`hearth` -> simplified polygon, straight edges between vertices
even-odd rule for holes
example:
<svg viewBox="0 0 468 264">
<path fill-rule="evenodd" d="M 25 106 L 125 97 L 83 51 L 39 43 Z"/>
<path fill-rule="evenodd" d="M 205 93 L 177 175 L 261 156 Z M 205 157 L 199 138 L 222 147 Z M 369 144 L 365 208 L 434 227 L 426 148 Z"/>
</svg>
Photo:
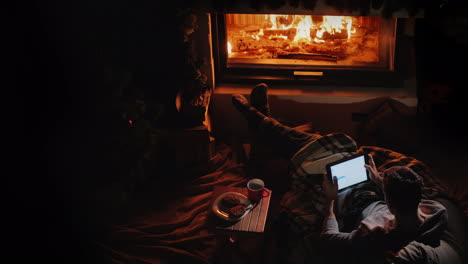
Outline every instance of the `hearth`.
<svg viewBox="0 0 468 264">
<path fill-rule="evenodd" d="M 270 83 L 275 82 L 322 84 L 368 85 L 398 86 L 401 81 L 398 64 L 402 56 L 399 51 L 399 29 L 405 23 L 405 19 L 364 16 L 335 16 L 292 14 L 257 14 L 221 13 L 212 15 L 211 21 L 212 26 L 216 81 L 234 83 L 266 81 Z"/>
</svg>

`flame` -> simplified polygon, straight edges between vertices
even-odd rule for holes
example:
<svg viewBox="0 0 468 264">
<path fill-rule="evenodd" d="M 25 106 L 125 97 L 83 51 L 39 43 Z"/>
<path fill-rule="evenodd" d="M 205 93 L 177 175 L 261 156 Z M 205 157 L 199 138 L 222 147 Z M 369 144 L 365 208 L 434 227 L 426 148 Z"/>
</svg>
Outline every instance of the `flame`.
<svg viewBox="0 0 468 264">
<path fill-rule="evenodd" d="M 267 20 L 271 23 L 271 28 L 269 29 L 286 29 L 290 28 L 290 26 L 283 23 L 282 22 L 282 21 L 286 21 L 289 19 L 289 15 L 265 15 Z"/>
<path fill-rule="evenodd" d="M 349 16 L 322 16 L 323 22 L 313 24 L 312 16 L 308 15 L 270 15 L 264 15 L 269 25 L 268 30 L 287 30 L 293 28 L 297 29 L 293 41 L 295 42 L 304 41 L 320 43 L 325 42 L 323 38 L 325 31 L 330 35 L 341 33 L 346 29 L 347 39 L 350 39 L 352 35 L 357 30 L 353 26 L 353 19 Z M 287 36 L 279 35 L 274 35 L 275 38 L 281 37 L 287 39 Z M 263 30 L 261 30 L 256 37 L 264 35 Z M 316 34 L 315 36 L 311 36 L 311 32 Z"/>
<path fill-rule="evenodd" d="M 228 40 L 226 44 L 227 53 L 229 57 L 241 54 L 254 54 L 258 55 L 269 52 L 279 48 L 292 52 L 300 51 L 307 52 L 311 52 L 316 47 L 318 49 L 336 46 L 334 41 L 339 39 L 339 45 L 351 38 L 353 34 L 357 32 L 357 28 L 353 23 L 353 17 L 349 16 L 327 16 L 267 14 L 256 16 L 255 21 L 252 26 L 246 30 L 241 30 L 237 36 Z M 267 46 L 268 49 L 264 50 Z"/>
<path fill-rule="evenodd" d="M 225 14 L 224 26 L 226 30 L 221 48 L 225 50 L 227 62 L 238 64 L 250 64 L 260 67 L 268 64 L 267 68 L 273 68 L 277 65 L 296 65 L 307 67 L 311 65 L 365 65 L 369 63 L 381 63 L 386 55 L 381 52 L 381 36 L 388 33 L 388 29 L 382 28 L 381 17 L 345 16 L 328 16 L 305 14 L 239 14 Z"/>
<path fill-rule="evenodd" d="M 294 41 L 297 42 L 301 40 L 305 40 L 309 42 L 311 41 L 310 32 L 310 31 L 313 27 L 312 17 L 310 16 L 305 16 L 305 18 L 300 20 L 296 28 L 297 28 L 297 32 L 295 38 L 294 36 Z"/>
<path fill-rule="evenodd" d="M 227 50 L 228 54 L 231 54 L 232 52 L 232 46 L 230 42 L 227 42 Z"/>
<path fill-rule="evenodd" d="M 343 17 L 339 16 L 324 16 L 323 18 L 323 22 L 321 26 L 326 32 L 333 33 L 340 33 L 343 28 L 344 30 L 343 23 Z"/>
<path fill-rule="evenodd" d="M 352 23 L 352 19 L 350 16 L 347 24 L 348 39 L 350 39 L 352 34 L 356 33 L 357 31 L 355 27 L 353 27 Z"/>
</svg>

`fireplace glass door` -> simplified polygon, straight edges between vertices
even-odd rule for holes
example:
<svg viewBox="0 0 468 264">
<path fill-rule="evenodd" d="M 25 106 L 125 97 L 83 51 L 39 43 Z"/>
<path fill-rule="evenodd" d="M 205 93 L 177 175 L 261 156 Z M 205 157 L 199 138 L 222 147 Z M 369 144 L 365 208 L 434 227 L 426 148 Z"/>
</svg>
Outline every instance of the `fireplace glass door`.
<svg viewBox="0 0 468 264">
<path fill-rule="evenodd" d="M 224 33 L 223 44 L 226 68 L 296 69 L 340 69 L 377 70 L 392 71 L 394 62 L 396 19 L 386 19 L 378 17 L 337 16 L 262 14 L 224 14 Z"/>
</svg>

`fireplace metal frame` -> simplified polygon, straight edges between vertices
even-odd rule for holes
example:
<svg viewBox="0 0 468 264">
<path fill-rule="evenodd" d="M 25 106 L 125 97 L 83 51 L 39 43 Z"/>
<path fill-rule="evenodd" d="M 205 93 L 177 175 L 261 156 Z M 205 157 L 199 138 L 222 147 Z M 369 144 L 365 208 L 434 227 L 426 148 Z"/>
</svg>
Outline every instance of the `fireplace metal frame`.
<svg viewBox="0 0 468 264">
<path fill-rule="evenodd" d="M 372 67 L 340 67 L 312 66 L 270 67 L 271 68 L 253 67 L 228 67 L 227 60 L 224 14 L 218 13 L 216 14 L 211 14 L 211 19 L 213 50 L 216 83 L 256 83 L 260 82 L 279 83 L 321 85 L 372 86 L 393 87 L 397 87 L 402 85 L 405 75 L 402 71 L 402 65 L 408 55 L 404 51 L 409 49 L 400 47 L 403 29 L 405 25 L 405 19 L 397 18 L 396 27 L 394 32 L 395 38 L 395 51 L 393 59 L 393 67 L 386 68 Z M 295 71 L 305 74 L 294 74 Z"/>
</svg>

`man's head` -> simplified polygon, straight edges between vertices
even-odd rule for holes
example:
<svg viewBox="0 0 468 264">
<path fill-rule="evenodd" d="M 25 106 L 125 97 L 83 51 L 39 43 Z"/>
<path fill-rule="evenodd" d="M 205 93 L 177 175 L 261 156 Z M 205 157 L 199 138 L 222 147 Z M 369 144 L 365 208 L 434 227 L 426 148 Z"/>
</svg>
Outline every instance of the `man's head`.
<svg viewBox="0 0 468 264">
<path fill-rule="evenodd" d="M 394 214 L 406 215 L 415 213 L 421 200 L 422 196 L 423 181 L 421 177 L 408 167 L 400 166 L 395 166 L 385 170 L 382 174 L 383 180 L 383 189 L 385 196 L 386 202 L 391 212 Z"/>
</svg>

